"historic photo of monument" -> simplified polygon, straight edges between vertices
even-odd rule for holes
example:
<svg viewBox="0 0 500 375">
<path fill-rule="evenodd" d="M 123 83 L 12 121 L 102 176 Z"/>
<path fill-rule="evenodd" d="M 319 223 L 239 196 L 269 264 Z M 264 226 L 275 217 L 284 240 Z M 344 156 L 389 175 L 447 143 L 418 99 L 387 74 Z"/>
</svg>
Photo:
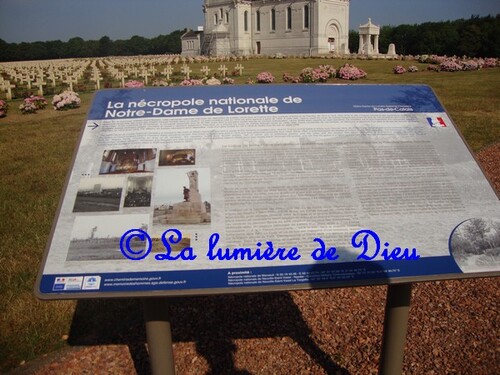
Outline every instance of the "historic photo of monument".
<svg viewBox="0 0 500 375">
<path fill-rule="evenodd" d="M 151 198 L 153 178 L 152 176 L 129 176 L 127 182 L 126 194 L 124 202 L 124 207 L 149 207 L 151 203 Z"/>
<path fill-rule="evenodd" d="M 158 171 L 155 191 L 154 196 L 154 209 L 153 224 L 163 226 L 181 224 L 207 224 L 211 222 L 210 185 L 210 173 L 208 168 L 200 168 L 196 170 L 183 168 L 173 168 Z"/>
<path fill-rule="evenodd" d="M 124 149 L 122 150 L 105 150 L 103 153 L 99 174 L 113 174 L 136 173 L 154 172 L 156 159 L 156 149 Z"/>
<path fill-rule="evenodd" d="M 98 178 L 86 178 L 81 180 L 78 190 L 73 210 L 73 212 L 92 212 L 115 211 L 119 210 L 123 186 L 124 179 L 120 177 L 116 178 L 96 177 Z"/>
<path fill-rule="evenodd" d="M 113 215 L 91 216 L 80 216 L 75 219 L 71 235 L 71 240 L 66 260 L 71 261 L 117 260 L 123 259 L 129 261 L 120 250 L 120 240 L 122 235 L 130 229 L 138 228 L 147 231 L 149 219 L 149 215 L 145 214 L 138 215 Z M 144 249 L 144 243 L 135 239 L 131 241 L 131 249 L 137 250 Z"/>
<path fill-rule="evenodd" d="M 161 150 L 159 154 L 159 166 L 167 166 L 188 165 L 195 165 L 195 149 L 176 149 L 174 150 Z"/>
</svg>

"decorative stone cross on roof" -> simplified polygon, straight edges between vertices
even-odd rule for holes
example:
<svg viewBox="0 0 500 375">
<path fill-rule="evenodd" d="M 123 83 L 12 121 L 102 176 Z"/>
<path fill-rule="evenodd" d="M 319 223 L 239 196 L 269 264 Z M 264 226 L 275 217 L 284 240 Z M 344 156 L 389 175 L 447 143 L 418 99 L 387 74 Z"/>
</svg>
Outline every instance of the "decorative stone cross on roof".
<svg viewBox="0 0 500 375">
<path fill-rule="evenodd" d="M 187 64 L 184 64 L 181 69 L 181 73 L 182 73 L 185 75 L 185 79 L 190 79 L 190 74 L 192 71 Z"/>
<path fill-rule="evenodd" d="M 210 68 L 209 70 L 208 66 L 204 65 L 206 66 L 201 67 L 203 68 L 199 70 L 203 73 L 204 77 L 208 77 L 210 72 Z"/>
<path fill-rule="evenodd" d="M 226 77 L 226 75 L 228 68 L 224 65 L 219 65 L 221 66 L 217 69 L 221 72 L 222 76 L 222 77 Z"/>
</svg>

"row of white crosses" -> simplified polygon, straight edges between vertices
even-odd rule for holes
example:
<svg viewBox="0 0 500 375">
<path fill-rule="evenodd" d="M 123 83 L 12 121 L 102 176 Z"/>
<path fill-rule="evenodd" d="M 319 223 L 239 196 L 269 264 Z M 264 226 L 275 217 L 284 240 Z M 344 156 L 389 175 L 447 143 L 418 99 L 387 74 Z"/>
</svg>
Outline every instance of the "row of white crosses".
<svg viewBox="0 0 500 375">
<path fill-rule="evenodd" d="M 6 97 L 12 100 L 12 94 L 11 90 L 15 85 L 10 84 L 11 79 L 19 86 L 25 86 L 29 90 L 37 87 L 39 95 L 43 96 L 44 87 L 50 83 L 52 87 L 56 86 L 57 82 L 66 83 L 73 91 L 73 85 L 83 78 L 83 75 L 89 65 L 89 60 L 75 61 L 53 61 L 21 62 L 2 64 L 0 67 L 0 73 L 5 73 L 10 78 L 8 91 L 6 82 L 1 87 L 7 92 Z"/>
<path fill-rule="evenodd" d="M 70 60 L 61 60 L 26 62 L 0 63 L 0 90 L 5 93 L 7 99 L 12 100 L 12 88 L 23 86 L 30 90 L 37 89 L 39 95 L 43 96 L 44 88 L 48 86 L 55 87 L 59 84 L 65 86 L 74 91 L 76 84 L 83 79 L 84 73 L 90 70 L 90 81 L 94 83 L 96 89 L 100 89 L 104 72 L 108 73 L 116 80 L 120 81 L 122 88 L 125 84 L 125 78 L 142 78 L 147 86 L 150 80 L 159 76 L 164 77 L 169 81 L 174 73 L 174 66 L 183 63 L 180 70 L 186 79 L 190 79 L 193 71 L 189 64 L 231 61 L 241 61 L 248 57 L 236 57 L 232 56 L 214 57 L 199 56 L 193 57 L 184 57 L 177 55 L 155 55 L 153 56 L 125 57 L 113 57 L 94 59 Z M 218 69 L 222 77 L 226 77 L 229 69 L 222 63 Z M 211 74 L 208 66 L 204 65 L 200 70 L 205 78 Z M 244 67 L 238 63 L 234 69 L 241 74 Z"/>
<path fill-rule="evenodd" d="M 229 70 L 226 66 L 226 65 L 221 64 L 218 69 L 224 79 L 227 75 L 227 71 Z M 210 74 L 210 70 L 207 65 L 204 65 L 200 71 L 206 79 Z M 240 76 L 242 75 L 242 70 L 243 72 L 244 68 L 240 63 L 235 66 L 235 70 L 238 71 Z"/>
</svg>

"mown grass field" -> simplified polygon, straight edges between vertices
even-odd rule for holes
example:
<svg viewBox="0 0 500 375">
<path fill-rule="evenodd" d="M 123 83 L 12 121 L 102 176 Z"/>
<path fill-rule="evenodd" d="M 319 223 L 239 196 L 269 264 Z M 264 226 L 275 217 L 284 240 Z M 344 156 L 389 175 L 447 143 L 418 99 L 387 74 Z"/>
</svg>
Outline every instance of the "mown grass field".
<svg viewBox="0 0 500 375">
<path fill-rule="evenodd" d="M 40 302 L 33 296 L 33 289 L 36 276 L 49 234 L 63 185 L 86 113 L 90 105 L 92 93 L 81 93 L 82 107 L 75 110 L 60 112 L 48 108 L 32 115 L 22 115 L 17 108 L 21 102 L 20 98 L 11 102 L 7 118 L 0 119 L 0 233 L 2 240 L 0 254 L 0 372 L 16 366 L 23 360 L 29 360 L 68 344 L 61 337 L 69 334 L 76 301 Z M 271 72 L 280 84 L 283 72 L 299 75 L 301 69 L 308 66 L 315 67 L 321 64 L 330 64 L 338 68 L 347 61 L 367 71 L 369 77 L 351 84 L 389 84 L 393 83 L 426 84 L 433 88 L 474 152 L 500 141 L 500 68 L 494 68 L 471 72 L 439 73 L 426 71 L 427 65 L 402 62 L 404 66 L 417 65 L 421 71 L 413 74 L 395 75 L 392 71 L 395 61 L 295 59 L 276 60 L 260 59 L 240 62 L 245 66 L 242 77 L 236 77 L 236 83 L 244 83 L 249 79 L 255 79 L 256 74 L 265 70 Z M 221 63 L 208 64 L 213 73 Z M 198 73 L 202 64 L 193 64 L 191 68 Z M 225 63 L 231 72 L 236 63 Z M 331 80 L 331 83 L 348 83 L 340 80 Z"/>
</svg>

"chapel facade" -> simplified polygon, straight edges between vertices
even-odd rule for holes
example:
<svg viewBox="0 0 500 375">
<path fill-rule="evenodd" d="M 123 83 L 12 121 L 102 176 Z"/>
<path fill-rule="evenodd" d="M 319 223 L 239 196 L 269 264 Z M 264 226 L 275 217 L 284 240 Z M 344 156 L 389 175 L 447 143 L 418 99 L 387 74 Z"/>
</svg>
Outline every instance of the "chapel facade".
<svg viewBox="0 0 500 375">
<path fill-rule="evenodd" d="M 349 6 L 350 0 L 204 0 L 203 10 L 205 15 L 205 23 L 202 32 L 189 30 L 182 37 L 182 55 L 192 55 L 270 55 L 281 53 L 287 55 L 294 55 L 349 54 L 348 40 L 349 28 Z"/>
</svg>

